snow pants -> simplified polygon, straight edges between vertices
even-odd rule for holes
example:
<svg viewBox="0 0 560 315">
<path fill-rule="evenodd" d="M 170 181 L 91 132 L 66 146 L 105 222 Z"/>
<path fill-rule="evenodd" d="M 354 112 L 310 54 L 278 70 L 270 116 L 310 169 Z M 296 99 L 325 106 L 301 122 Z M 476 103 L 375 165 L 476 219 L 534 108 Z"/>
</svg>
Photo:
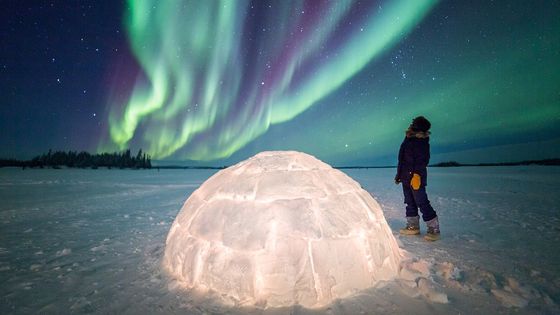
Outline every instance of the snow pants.
<svg viewBox="0 0 560 315">
<path fill-rule="evenodd" d="M 417 190 L 413 190 L 411 186 L 406 184 L 403 182 L 402 186 L 404 195 L 404 202 L 407 206 L 406 207 L 406 217 L 414 217 L 418 216 L 418 210 L 420 209 L 422 216 L 423 221 L 427 222 L 431 220 L 437 216 L 428 199 L 425 186 L 423 185 Z"/>
</svg>

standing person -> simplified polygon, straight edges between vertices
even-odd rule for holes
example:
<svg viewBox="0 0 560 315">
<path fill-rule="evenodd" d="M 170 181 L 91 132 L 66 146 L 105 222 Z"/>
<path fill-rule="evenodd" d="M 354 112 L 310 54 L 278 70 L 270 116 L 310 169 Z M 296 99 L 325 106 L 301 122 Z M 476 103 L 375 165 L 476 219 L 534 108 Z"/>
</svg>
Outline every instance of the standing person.
<svg viewBox="0 0 560 315">
<path fill-rule="evenodd" d="M 428 230 L 424 238 L 429 241 L 434 241 L 439 239 L 440 233 L 438 217 L 431 205 L 426 193 L 427 177 L 427 166 L 429 162 L 430 154 L 429 140 L 431 124 L 424 116 L 417 116 L 412 122 L 406 131 L 406 135 L 400 147 L 398 158 L 398 162 L 397 173 L 395 177 L 395 184 L 403 183 L 404 202 L 406 205 L 406 227 L 400 230 L 400 233 L 406 235 L 420 235 L 418 208 L 421 212 L 423 221 L 426 222 Z"/>
</svg>

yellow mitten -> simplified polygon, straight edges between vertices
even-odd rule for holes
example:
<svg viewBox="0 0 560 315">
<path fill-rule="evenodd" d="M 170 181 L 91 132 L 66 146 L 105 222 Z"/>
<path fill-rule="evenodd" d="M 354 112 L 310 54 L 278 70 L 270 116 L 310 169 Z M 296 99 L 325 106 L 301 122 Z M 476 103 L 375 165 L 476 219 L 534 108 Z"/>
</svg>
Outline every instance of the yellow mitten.
<svg viewBox="0 0 560 315">
<path fill-rule="evenodd" d="M 415 173 L 414 173 L 410 183 L 411 185 L 414 190 L 419 190 L 419 189 L 421 185 L 421 176 L 419 174 Z"/>
</svg>

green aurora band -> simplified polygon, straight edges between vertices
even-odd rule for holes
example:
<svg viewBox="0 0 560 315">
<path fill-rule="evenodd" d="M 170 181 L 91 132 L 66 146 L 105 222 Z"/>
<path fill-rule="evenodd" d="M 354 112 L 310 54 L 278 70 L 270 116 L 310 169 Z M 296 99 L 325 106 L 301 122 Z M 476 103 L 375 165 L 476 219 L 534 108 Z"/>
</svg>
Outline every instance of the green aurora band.
<svg viewBox="0 0 560 315">
<path fill-rule="evenodd" d="M 110 141 L 101 147 L 122 149 L 135 144 L 144 148 L 158 160 L 169 157 L 204 161 L 227 158 L 267 131 L 271 125 L 290 121 L 336 90 L 384 52 L 395 45 L 421 21 L 437 2 L 432 0 L 390 1 L 383 5 L 363 4 L 351 0 L 326 2 L 316 7 L 316 12 L 309 12 L 310 3 L 302 1 L 279 1 L 268 11 L 261 10 L 256 18 L 252 13 L 251 3 L 247 1 L 130 1 L 126 22 L 131 48 L 144 73 L 138 79 L 125 106 L 112 106 L 109 118 L 110 128 Z M 364 11 L 356 19 L 356 10 Z"/>
</svg>

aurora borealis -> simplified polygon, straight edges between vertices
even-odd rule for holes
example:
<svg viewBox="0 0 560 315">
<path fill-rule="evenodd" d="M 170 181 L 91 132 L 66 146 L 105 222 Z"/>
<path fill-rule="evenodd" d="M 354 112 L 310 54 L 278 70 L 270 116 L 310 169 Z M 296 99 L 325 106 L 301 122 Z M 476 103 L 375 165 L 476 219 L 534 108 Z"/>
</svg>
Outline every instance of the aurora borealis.
<svg viewBox="0 0 560 315">
<path fill-rule="evenodd" d="M 1 156 L 24 156 L 52 149 L 81 149 L 103 151 L 142 148 L 157 159 L 219 165 L 232 163 L 264 150 L 296 150 L 310 153 L 332 164 L 379 165 L 394 164 L 396 151 L 411 118 L 423 114 L 433 122 L 432 151 L 434 162 L 452 159 L 468 162 L 479 162 L 559 157 L 560 137 L 554 131 L 560 120 L 560 23 L 553 12 L 560 12 L 560 4 L 553 2 L 428 1 L 132 1 L 110 5 L 86 2 L 78 8 L 60 4 L 14 4 L 8 23 L 10 31 L 2 47 L 2 95 L 7 95 L 7 106 L 2 106 L 0 121 L 8 132 L 0 135 Z"/>
<path fill-rule="evenodd" d="M 339 87 L 379 54 L 408 33 L 429 10 L 435 1 L 405 1 L 392 1 L 385 7 L 372 3 L 361 5 L 353 1 L 339 1 L 325 2 L 311 1 L 277 2 L 267 6 L 252 4 L 248 1 L 227 2 L 211 1 L 160 2 L 156 1 L 130 1 L 131 12 L 127 20 L 132 48 L 147 76 L 147 82 L 138 82 L 122 115 L 111 115 L 111 139 L 123 150 L 133 138 L 139 137 L 155 158 L 165 158 L 177 154 L 179 158 L 198 160 L 210 160 L 228 157 L 268 130 L 269 126 L 289 121 Z"/>
</svg>

